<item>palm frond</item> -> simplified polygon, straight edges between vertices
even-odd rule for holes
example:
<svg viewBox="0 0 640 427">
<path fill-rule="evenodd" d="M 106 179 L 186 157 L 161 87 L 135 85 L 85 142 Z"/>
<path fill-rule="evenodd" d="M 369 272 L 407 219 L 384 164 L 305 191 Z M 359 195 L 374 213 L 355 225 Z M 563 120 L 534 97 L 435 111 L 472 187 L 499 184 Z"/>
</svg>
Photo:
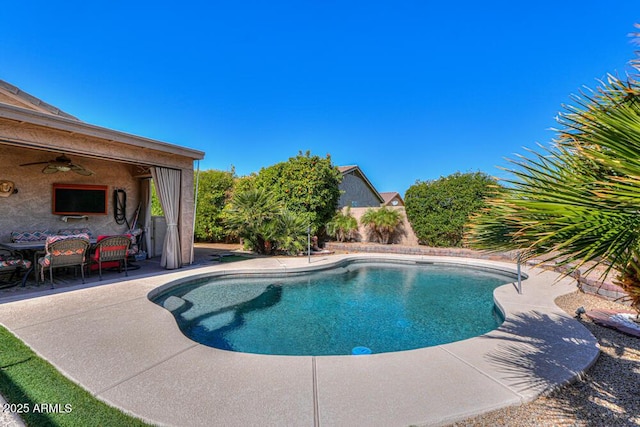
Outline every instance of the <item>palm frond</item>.
<svg viewBox="0 0 640 427">
<path fill-rule="evenodd" d="M 596 91 L 584 91 L 573 99 L 575 103 L 557 117 L 561 127 L 552 147 L 536 151 L 528 150 L 528 154 L 511 161 L 510 177 L 506 181 L 506 190 L 497 197 L 488 201 L 488 208 L 473 218 L 467 238 L 471 245 L 482 249 L 517 250 L 525 252 L 527 257 L 544 256 L 559 263 L 577 268 L 592 260 L 597 265 L 603 262 L 621 273 L 620 283 L 624 285 L 636 307 L 640 307 L 640 261 L 637 256 L 640 245 L 640 87 L 635 79 L 621 80 L 614 76 L 609 76 Z"/>
</svg>

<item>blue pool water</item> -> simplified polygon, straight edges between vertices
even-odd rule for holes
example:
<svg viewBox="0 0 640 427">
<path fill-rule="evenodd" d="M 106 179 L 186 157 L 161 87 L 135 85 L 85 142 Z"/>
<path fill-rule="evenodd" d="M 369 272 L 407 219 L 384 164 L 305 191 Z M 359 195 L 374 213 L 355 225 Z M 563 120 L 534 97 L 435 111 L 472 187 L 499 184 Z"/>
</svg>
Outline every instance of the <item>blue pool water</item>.
<svg viewBox="0 0 640 427">
<path fill-rule="evenodd" d="M 440 265 L 357 264 L 302 276 L 263 279 L 251 277 L 198 280 L 172 288 L 153 300 L 172 312 L 184 334 L 195 341 L 211 347 L 240 352 L 281 355 L 341 355 L 392 352 L 438 345 L 481 335 L 498 327 L 503 320 L 495 310 L 492 293 L 496 287 L 513 281 L 513 276 L 486 270 Z"/>
</svg>

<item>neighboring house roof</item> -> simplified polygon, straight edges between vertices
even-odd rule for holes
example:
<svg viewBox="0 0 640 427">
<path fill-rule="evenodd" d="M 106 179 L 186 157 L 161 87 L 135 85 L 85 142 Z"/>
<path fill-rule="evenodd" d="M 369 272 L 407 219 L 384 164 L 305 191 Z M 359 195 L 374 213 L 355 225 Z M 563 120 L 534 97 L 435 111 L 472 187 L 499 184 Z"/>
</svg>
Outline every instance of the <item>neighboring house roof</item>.
<svg viewBox="0 0 640 427">
<path fill-rule="evenodd" d="M 92 138 L 100 138 L 110 142 L 124 144 L 134 147 L 153 150 L 172 155 L 176 155 L 198 160 L 203 159 L 205 152 L 146 138 L 86 123 L 30 95 L 9 83 L 0 80 L 0 119 L 6 119 L 15 121 L 24 125 L 32 125 Z M 46 145 L 36 141 L 28 141 L 7 136 L 1 136 L 0 142 L 28 148 L 46 149 Z M 117 153 L 110 153 L 107 159 L 124 161 L 131 160 L 125 157 L 119 159 Z M 93 151 L 82 152 L 80 148 L 76 152 L 87 156 L 100 157 Z"/>
<path fill-rule="evenodd" d="M 380 194 L 364 174 L 360 168 L 356 165 L 349 165 L 347 166 L 337 166 L 338 170 L 342 173 L 343 176 L 349 174 L 353 174 L 358 176 L 362 179 L 381 204 L 385 201 Z"/>
<path fill-rule="evenodd" d="M 404 206 L 404 202 L 402 198 L 398 192 L 382 192 L 380 194 L 384 200 L 384 205 L 387 206 L 391 205 L 392 206 L 398 205 L 400 206 Z M 393 202 L 395 199 L 397 202 L 395 205 Z"/>
<path fill-rule="evenodd" d="M 343 174 L 351 170 L 358 169 L 360 167 L 353 165 L 350 166 L 337 166 L 338 170 Z"/>
</svg>

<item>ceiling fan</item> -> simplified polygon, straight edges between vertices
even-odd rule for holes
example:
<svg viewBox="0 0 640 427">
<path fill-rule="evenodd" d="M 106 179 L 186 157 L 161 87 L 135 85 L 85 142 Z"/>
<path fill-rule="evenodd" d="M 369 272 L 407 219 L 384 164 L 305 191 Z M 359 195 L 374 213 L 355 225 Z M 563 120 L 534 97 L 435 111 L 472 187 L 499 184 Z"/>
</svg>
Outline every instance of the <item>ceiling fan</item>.
<svg viewBox="0 0 640 427">
<path fill-rule="evenodd" d="M 71 159 L 70 159 L 63 154 L 52 160 L 41 162 L 37 162 L 22 164 L 19 166 L 26 166 L 42 164 L 46 164 L 41 173 L 50 174 L 60 172 L 65 172 L 72 171 L 81 175 L 87 176 L 95 174 L 94 172 L 80 165 L 72 163 Z"/>
</svg>

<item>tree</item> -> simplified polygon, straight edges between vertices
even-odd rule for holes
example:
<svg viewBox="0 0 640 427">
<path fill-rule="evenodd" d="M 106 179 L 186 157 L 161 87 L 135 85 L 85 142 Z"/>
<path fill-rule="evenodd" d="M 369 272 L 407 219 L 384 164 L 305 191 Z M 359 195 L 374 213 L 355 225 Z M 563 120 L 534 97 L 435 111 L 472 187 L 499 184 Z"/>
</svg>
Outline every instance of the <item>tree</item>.
<svg viewBox="0 0 640 427">
<path fill-rule="evenodd" d="M 408 189 L 405 195 L 405 206 L 407 217 L 420 243 L 425 245 L 447 247 L 458 247 L 463 246 L 464 230 L 471 214 L 480 211 L 484 205 L 487 198 L 498 190 L 494 179 L 482 172 L 468 173 L 458 173 L 446 177 L 442 177 L 434 181 L 418 181 Z"/>
<path fill-rule="evenodd" d="M 334 237 L 339 242 L 344 242 L 345 240 L 349 240 L 353 238 L 353 234 L 358 231 L 358 223 L 355 217 L 350 213 L 350 207 L 347 207 L 346 212 L 338 211 L 332 219 L 327 223 L 326 227 L 328 235 Z"/>
<path fill-rule="evenodd" d="M 322 229 L 335 213 L 340 194 L 339 186 L 342 176 L 339 171 L 332 163 L 329 155 L 324 159 L 307 151 L 305 154 L 300 153 L 286 161 L 261 169 L 255 178 L 253 185 L 257 188 L 268 189 L 274 196 L 280 200 L 289 211 L 305 218 L 315 231 Z"/>
<path fill-rule="evenodd" d="M 200 241 L 220 241 L 225 239 L 226 235 L 223 224 L 223 218 L 222 213 L 225 206 L 229 201 L 231 196 L 234 184 L 234 171 L 207 170 L 200 172 L 198 179 L 198 189 L 195 227 L 194 231 L 196 239 Z"/>
<path fill-rule="evenodd" d="M 224 217 L 228 232 L 233 234 L 243 239 L 246 246 L 250 249 L 262 254 L 285 253 L 291 255 L 296 255 L 304 249 L 307 236 L 307 222 L 305 218 L 286 209 L 281 202 L 269 191 L 262 189 L 249 189 L 235 193 L 231 203 L 227 206 Z"/>
<path fill-rule="evenodd" d="M 279 215 L 277 224 L 278 228 L 275 240 L 274 250 L 280 251 L 290 255 L 296 255 L 306 250 L 307 242 L 307 230 L 308 224 L 305 218 L 301 216 L 284 209 Z"/>
<path fill-rule="evenodd" d="M 378 241 L 383 244 L 389 244 L 391 241 L 391 237 L 403 219 L 402 214 L 395 210 L 384 207 L 373 209 L 368 209 L 361 218 L 361 223 L 369 228 L 373 234 L 377 237 Z"/>
<path fill-rule="evenodd" d="M 271 253 L 282 252 L 295 255 L 304 248 L 308 226 L 315 233 L 322 229 L 335 212 L 340 193 L 339 184 L 342 176 L 336 167 L 332 165 L 330 155 L 323 159 L 307 152 L 275 165 L 261 169 L 259 173 L 236 180 L 232 201 L 223 213 L 227 231 L 243 239 L 250 248 L 260 253 Z"/>
<path fill-rule="evenodd" d="M 154 216 L 164 216 L 164 212 L 162 208 L 161 204 L 157 195 L 155 184 L 154 186 L 152 182 L 151 189 L 151 215 Z"/>
<path fill-rule="evenodd" d="M 625 80 L 610 75 L 597 91 L 573 97 L 576 106 L 568 106 L 558 119 L 560 125 L 554 147 L 530 153 L 530 157 L 513 161 L 512 178 L 507 180 L 508 185 L 501 197 L 490 200 L 487 209 L 473 220 L 469 235 L 469 242 L 478 248 L 505 250 L 514 249 L 523 251 L 525 258 L 543 256 L 548 260 L 567 266 L 569 274 L 590 261 L 593 268 L 603 264 L 618 272 L 617 281 L 629 295 L 634 308 L 640 311 L 640 216 L 638 212 L 640 200 L 640 85 L 637 78 L 640 64 L 637 60 L 631 63 L 635 73 Z"/>
<path fill-rule="evenodd" d="M 261 254 L 271 253 L 274 241 L 278 233 L 277 221 L 282 209 L 282 204 L 273 194 L 263 189 L 252 189 L 235 193 L 231 202 L 226 208 L 225 223 L 228 231 L 243 239 L 249 248 Z"/>
</svg>

